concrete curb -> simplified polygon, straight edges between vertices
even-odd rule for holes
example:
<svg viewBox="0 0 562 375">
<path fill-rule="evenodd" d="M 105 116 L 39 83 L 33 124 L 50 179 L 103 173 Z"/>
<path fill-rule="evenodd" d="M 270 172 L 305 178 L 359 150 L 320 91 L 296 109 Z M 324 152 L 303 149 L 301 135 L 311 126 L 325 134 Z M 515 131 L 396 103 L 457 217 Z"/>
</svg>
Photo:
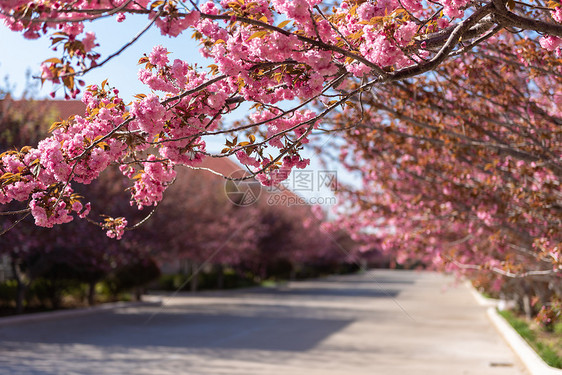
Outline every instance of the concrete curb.
<svg viewBox="0 0 562 375">
<path fill-rule="evenodd" d="M 532 375 L 562 375 L 562 369 L 556 369 L 546 364 L 542 359 L 516 331 L 511 326 L 504 318 L 499 315 L 494 307 L 489 307 L 487 312 L 490 319 L 497 329 L 513 350 L 516 353 Z"/>
<path fill-rule="evenodd" d="M 36 313 L 5 317 L 0 318 L 0 327 L 41 321 L 75 317 L 98 313 L 108 312 L 116 309 L 123 308 L 146 306 L 161 306 L 163 301 L 154 299 L 153 301 L 129 302 L 123 302 L 107 303 L 102 305 L 84 308 Z"/>
</svg>

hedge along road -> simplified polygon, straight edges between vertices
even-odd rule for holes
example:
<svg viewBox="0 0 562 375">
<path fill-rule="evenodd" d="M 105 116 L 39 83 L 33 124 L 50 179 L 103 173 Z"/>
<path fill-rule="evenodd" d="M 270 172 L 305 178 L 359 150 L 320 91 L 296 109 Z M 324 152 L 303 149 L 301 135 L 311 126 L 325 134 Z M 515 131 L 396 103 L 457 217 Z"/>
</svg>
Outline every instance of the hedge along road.
<svg viewBox="0 0 562 375">
<path fill-rule="evenodd" d="M 92 315 L 0 327 L 0 374 L 194 374 L 417 374 L 476 374 L 481 375 L 526 374 L 522 365 L 488 321 L 484 307 L 478 305 L 465 285 L 453 286 L 454 279 L 437 274 L 406 271 L 374 270 L 363 274 L 333 277 L 311 281 L 290 283 L 278 288 L 257 288 L 228 292 L 202 293 L 165 298 L 163 307 L 147 306 L 127 308 Z"/>
</svg>

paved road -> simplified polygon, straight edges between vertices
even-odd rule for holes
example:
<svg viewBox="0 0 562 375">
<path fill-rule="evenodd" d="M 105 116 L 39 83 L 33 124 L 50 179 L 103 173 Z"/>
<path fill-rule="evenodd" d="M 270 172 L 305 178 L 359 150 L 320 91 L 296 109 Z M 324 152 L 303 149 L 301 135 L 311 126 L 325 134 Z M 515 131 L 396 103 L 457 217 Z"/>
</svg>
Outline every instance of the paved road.
<svg viewBox="0 0 562 375">
<path fill-rule="evenodd" d="M 453 280 L 437 274 L 402 271 L 375 270 L 361 275 L 342 276 L 313 281 L 292 283 L 276 289 L 253 289 L 233 292 L 200 294 L 166 299 L 163 307 L 126 308 L 94 315 L 31 323 L 8 327 L 0 327 L 0 374 L 206 374 L 275 375 L 298 374 L 315 375 L 410 374 L 453 375 L 457 374 L 506 375 L 526 374 L 521 364 L 487 320 L 484 308 L 478 305 L 464 284 L 453 286 Z"/>
</svg>

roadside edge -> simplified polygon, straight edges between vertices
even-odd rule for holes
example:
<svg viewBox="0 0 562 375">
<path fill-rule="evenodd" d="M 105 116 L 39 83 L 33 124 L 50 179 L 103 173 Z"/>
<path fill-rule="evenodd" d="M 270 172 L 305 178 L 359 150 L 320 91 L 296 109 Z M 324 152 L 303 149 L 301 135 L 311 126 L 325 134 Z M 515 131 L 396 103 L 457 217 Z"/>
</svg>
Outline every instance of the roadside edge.
<svg viewBox="0 0 562 375">
<path fill-rule="evenodd" d="M 489 307 L 487 311 L 488 316 L 496 328 L 515 353 L 516 353 L 532 375 L 562 375 L 562 369 L 557 369 L 546 364 L 530 345 L 519 335 L 503 317 L 499 315 L 495 307 Z"/>
<path fill-rule="evenodd" d="M 465 284 L 480 306 L 488 307 L 487 312 L 488 317 L 496 329 L 532 375 L 562 375 L 562 369 L 557 369 L 547 365 L 544 361 L 535 351 L 503 317 L 498 314 L 497 310 L 500 300 L 488 298 L 485 297 L 475 289 L 471 283 L 467 281 Z"/>
</svg>

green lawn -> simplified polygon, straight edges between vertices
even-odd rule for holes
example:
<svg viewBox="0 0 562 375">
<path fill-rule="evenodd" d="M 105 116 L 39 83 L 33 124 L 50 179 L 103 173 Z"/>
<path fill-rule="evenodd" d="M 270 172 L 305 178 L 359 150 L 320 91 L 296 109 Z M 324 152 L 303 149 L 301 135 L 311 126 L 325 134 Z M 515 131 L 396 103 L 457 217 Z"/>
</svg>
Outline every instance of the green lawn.
<svg viewBox="0 0 562 375">
<path fill-rule="evenodd" d="M 547 332 L 543 330 L 535 324 L 527 322 L 524 318 L 516 316 L 513 312 L 506 310 L 502 311 L 499 311 L 499 314 L 506 319 L 517 332 L 526 340 L 548 365 L 557 368 L 562 368 L 562 322 L 557 323 L 553 332 Z"/>
</svg>

